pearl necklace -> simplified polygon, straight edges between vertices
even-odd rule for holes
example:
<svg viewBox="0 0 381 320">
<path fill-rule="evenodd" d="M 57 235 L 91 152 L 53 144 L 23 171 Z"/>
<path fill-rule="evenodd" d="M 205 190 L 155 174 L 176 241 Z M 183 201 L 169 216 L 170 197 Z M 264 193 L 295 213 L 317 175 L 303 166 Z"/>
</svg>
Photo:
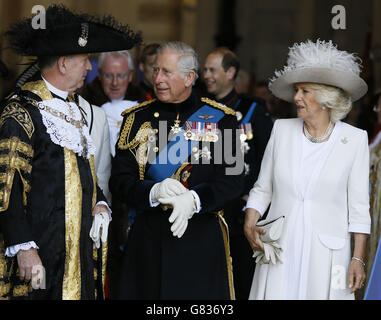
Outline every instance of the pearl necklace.
<svg viewBox="0 0 381 320">
<path fill-rule="evenodd" d="M 307 139 L 313 143 L 321 143 L 327 140 L 327 139 L 331 134 L 334 128 L 334 123 L 332 122 L 330 122 L 323 136 L 319 137 L 312 137 L 308 131 L 308 130 L 305 123 L 303 125 L 303 131 Z"/>
</svg>

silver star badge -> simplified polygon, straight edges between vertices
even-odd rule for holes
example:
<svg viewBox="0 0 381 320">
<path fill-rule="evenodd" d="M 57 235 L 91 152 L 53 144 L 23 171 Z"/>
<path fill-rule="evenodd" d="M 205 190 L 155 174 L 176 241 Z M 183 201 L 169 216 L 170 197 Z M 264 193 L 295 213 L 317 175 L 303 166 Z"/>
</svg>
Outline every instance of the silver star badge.
<svg viewBox="0 0 381 320">
<path fill-rule="evenodd" d="M 207 158 L 205 159 L 210 160 L 212 159 L 211 154 L 211 153 L 206 146 L 202 149 L 202 151 L 199 150 L 199 151 L 194 154 L 195 159 L 198 160 L 201 158 Z"/>
</svg>

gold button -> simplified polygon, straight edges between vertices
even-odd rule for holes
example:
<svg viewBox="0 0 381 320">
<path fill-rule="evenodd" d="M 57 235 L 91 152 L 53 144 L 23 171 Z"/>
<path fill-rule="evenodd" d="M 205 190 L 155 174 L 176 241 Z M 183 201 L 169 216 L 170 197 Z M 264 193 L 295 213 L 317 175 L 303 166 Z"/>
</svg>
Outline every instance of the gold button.
<svg viewBox="0 0 381 320">
<path fill-rule="evenodd" d="M 155 112 L 154 115 L 155 118 L 158 118 L 159 116 L 159 112 Z"/>
<path fill-rule="evenodd" d="M 153 130 L 156 135 L 158 133 L 158 129 L 155 129 Z"/>
<path fill-rule="evenodd" d="M 196 153 L 198 150 L 198 148 L 197 147 L 193 147 L 192 150 L 192 152 Z"/>
<path fill-rule="evenodd" d="M 154 147 L 153 150 L 156 154 L 159 150 L 159 148 L 158 147 Z"/>
</svg>

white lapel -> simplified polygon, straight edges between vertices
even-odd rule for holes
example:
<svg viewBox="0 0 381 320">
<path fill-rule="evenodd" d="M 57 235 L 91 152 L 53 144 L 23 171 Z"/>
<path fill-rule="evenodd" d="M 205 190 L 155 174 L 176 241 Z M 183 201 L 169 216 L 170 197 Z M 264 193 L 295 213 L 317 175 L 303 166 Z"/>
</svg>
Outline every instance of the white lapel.
<svg viewBox="0 0 381 320">
<path fill-rule="evenodd" d="M 293 153 L 292 156 L 292 170 L 293 175 L 294 183 L 295 194 L 297 194 L 300 200 L 303 196 L 301 180 L 302 178 L 300 167 L 301 169 L 302 153 L 302 148 L 303 142 L 302 144 L 303 134 L 302 132 L 303 128 L 303 119 L 298 119 L 297 127 L 293 134 L 292 139 L 292 143 L 293 145 L 291 149 Z"/>
</svg>

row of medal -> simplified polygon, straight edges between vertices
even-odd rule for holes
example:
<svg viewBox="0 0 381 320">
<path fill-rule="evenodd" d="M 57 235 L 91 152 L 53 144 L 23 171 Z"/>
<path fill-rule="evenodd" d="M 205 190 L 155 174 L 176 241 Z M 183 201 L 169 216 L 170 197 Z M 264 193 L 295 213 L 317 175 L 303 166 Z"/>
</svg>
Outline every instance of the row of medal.
<svg viewBox="0 0 381 320">
<path fill-rule="evenodd" d="M 253 139 L 253 135 L 251 123 L 247 123 L 243 124 L 240 124 L 239 126 L 241 141 L 244 141 Z"/>
<path fill-rule="evenodd" d="M 186 121 L 185 125 L 185 129 L 184 136 L 186 140 L 199 141 L 213 142 L 217 142 L 219 138 L 218 137 L 218 123 L 197 122 L 191 121 Z M 241 141 L 244 141 L 253 139 L 252 127 L 250 123 L 242 124 L 239 126 Z M 174 125 L 171 130 L 175 135 L 183 130 L 179 125 L 179 121 L 175 121 L 175 125 Z"/>
<path fill-rule="evenodd" d="M 185 129 L 184 136 L 186 140 L 199 141 L 213 142 L 217 142 L 219 138 L 218 137 L 218 123 L 196 122 L 190 121 L 186 121 L 185 125 Z"/>
<path fill-rule="evenodd" d="M 191 121 L 186 121 L 185 125 L 184 136 L 186 140 L 199 141 L 213 142 L 217 142 L 219 138 L 218 137 L 218 124 L 216 123 L 197 122 Z M 171 132 L 175 134 L 180 133 L 183 129 L 179 126 L 179 122 L 175 120 L 175 125 L 171 128 Z"/>
</svg>

